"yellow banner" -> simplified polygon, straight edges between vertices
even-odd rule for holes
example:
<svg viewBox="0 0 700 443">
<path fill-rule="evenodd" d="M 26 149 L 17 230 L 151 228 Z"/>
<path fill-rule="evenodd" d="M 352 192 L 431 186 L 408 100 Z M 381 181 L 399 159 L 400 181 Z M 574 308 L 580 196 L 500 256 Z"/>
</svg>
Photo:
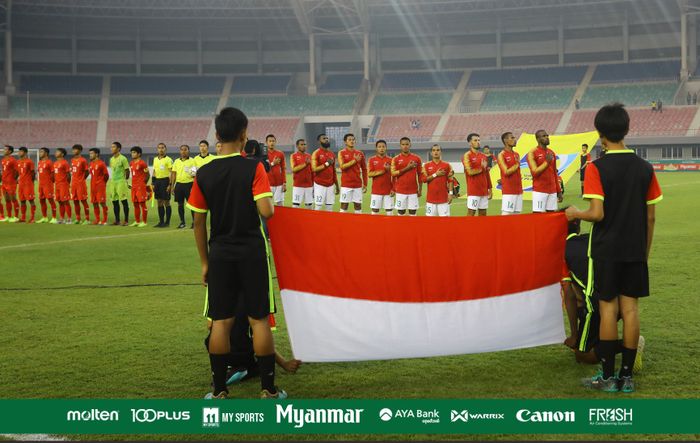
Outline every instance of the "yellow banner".
<svg viewBox="0 0 700 443">
<path fill-rule="evenodd" d="M 578 172 L 580 165 L 581 146 L 586 143 L 589 147 L 589 152 L 599 139 L 597 131 L 565 135 L 550 135 L 550 148 L 557 154 L 557 169 L 565 184 Z M 527 161 L 527 154 L 538 145 L 534 134 L 522 133 L 514 150 L 520 155 L 521 173 L 525 200 L 532 200 L 532 176 Z M 500 177 L 500 169 L 495 162 L 490 172 L 493 185 L 493 199 L 501 199 L 501 185 L 497 184 Z"/>
</svg>

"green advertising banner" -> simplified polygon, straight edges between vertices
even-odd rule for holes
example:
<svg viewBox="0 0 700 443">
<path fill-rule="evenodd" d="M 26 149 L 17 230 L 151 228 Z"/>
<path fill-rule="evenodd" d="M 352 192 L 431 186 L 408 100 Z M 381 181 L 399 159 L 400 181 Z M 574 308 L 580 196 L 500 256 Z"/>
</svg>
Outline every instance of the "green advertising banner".
<svg viewBox="0 0 700 443">
<path fill-rule="evenodd" d="M 570 433 L 581 434 L 638 433 L 642 434 L 675 433 L 700 434 L 700 422 L 697 418 L 700 400 L 435 400 L 290 400 L 277 402 L 262 400 L 0 400 L 0 433 L 61 433 L 118 434 L 122 433 L 215 434 L 346 434 L 489 434 L 529 434 Z"/>
</svg>

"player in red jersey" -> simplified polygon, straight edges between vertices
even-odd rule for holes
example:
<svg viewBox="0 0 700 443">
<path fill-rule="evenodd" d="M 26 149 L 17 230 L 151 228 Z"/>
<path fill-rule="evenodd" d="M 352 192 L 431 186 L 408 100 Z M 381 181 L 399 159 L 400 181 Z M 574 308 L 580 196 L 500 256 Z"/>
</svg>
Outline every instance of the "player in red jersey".
<svg viewBox="0 0 700 443">
<path fill-rule="evenodd" d="M 520 168 L 520 158 L 518 153 L 513 150 L 516 145 L 516 139 L 512 132 L 504 132 L 501 137 L 505 149 L 498 155 L 498 165 L 500 170 L 502 191 L 502 215 L 508 215 L 522 213 L 523 193 Z"/>
<path fill-rule="evenodd" d="M 583 196 L 584 188 L 585 171 L 587 166 L 592 162 L 591 154 L 588 152 L 589 146 L 585 142 L 582 146 L 582 152 L 580 158 L 580 166 L 579 170 L 580 174 L 581 190 L 581 196 Z"/>
<path fill-rule="evenodd" d="M 293 200 L 292 198 L 293 207 L 299 208 L 303 204 L 311 210 L 313 203 L 313 175 L 311 167 L 312 157 L 306 152 L 307 144 L 304 139 L 298 139 L 295 144 L 298 151 L 290 156 L 290 160 L 293 177 Z"/>
<path fill-rule="evenodd" d="M 316 139 L 321 146 L 312 153 L 312 167 L 314 186 L 315 210 L 320 210 L 325 206 L 325 211 L 332 211 L 335 200 L 335 195 L 339 194 L 339 187 L 335 167 L 335 157 L 330 150 L 330 144 L 329 139 L 326 134 L 319 134 Z M 335 194 L 332 190 L 335 189 Z"/>
<path fill-rule="evenodd" d="M 452 182 L 447 179 L 453 171 L 449 163 L 442 161 L 441 154 L 441 146 L 438 144 L 434 144 L 431 149 L 431 153 L 432 161 L 423 164 L 422 177 L 423 182 L 427 183 L 426 208 L 426 216 L 450 216 L 450 204 L 453 198 Z"/>
<path fill-rule="evenodd" d="M 54 177 L 55 183 L 55 197 L 59 204 L 59 214 L 60 218 L 57 223 L 64 224 L 72 224 L 72 216 L 70 202 L 71 197 L 70 190 L 70 184 L 71 178 L 70 171 L 71 167 L 65 158 L 67 151 L 63 148 L 58 148 L 55 153 L 56 160 L 53 164 Z"/>
<path fill-rule="evenodd" d="M 141 158 L 142 150 L 139 146 L 135 146 L 130 149 L 132 160 L 130 167 L 130 173 L 132 177 L 131 195 L 135 214 L 135 222 L 129 226 L 142 228 L 147 226 L 147 220 L 148 212 L 146 204 L 148 197 L 148 193 L 147 184 L 150 177 L 150 173 L 147 164 Z"/>
<path fill-rule="evenodd" d="M 381 209 L 385 209 L 386 215 L 392 215 L 394 204 L 394 181 L 391 175 L 391 168 L 392 158 L 386 155 L 387 149 L 387 145 L 385 140 L 378 140 L 375 144 L 377 154 L 368 160 L 368 176 L 372 178 L 371 201 L 370 207 L 373 215 L 378 215 Z"/>
<path fill-rule="evenodd" d="M 463 157 L 462 161 L 465 173 L 467 185 L 467 200 L 468 216 L 479 215 L 484 217 L 487 213 L 489 200 L 492 198 L 492 185 L 488 168 L 488 161 L 486 156 L 480 152 L 480 136 L 476 133 L 472 133 L 468 135 L 467 140 L 470 145 L 470 150 Z"/>
<path fill-rule="evenodd" d="M 556 162 L 556 154 L 548 146 L 550 142 L 548 132 L 541 129 L 536 132 L 535 136 L 538 143 L 537 147 L 528 153 L 527 161 L 533 178 L 533 189 L 532 198 L 533 212 L 553 212 L 557 210 L 557 203 L 563 200 L 560 184 L 558 180 L 558 176 Z"/>
<path fill-rule="evenodd" d="M 276 149 L 276 137 L 272 134 L 266 135 L 266 143 L 268 147 L 268 158 L 270 165 L 270 169 L 268 173 L 268 177 L 273 195 L 273 200 L 275 205 L 282 206 L 284 203 L 284 198 L 286 190 L 286 166 L 284 153 Z"/>
<path fill-rule="evenodd" d="M 17 189 L 17 182 L 19 174 L 17 160 L 13 157 L 14 147 L 5 144 L 4 149 L 4 156 L 0 164 L 2 167 L 2 188 L 5 200 L 5 206 L 7 210 L 7 216 L 6 221 L 14 223 L 19 221 L 19 205 L 16 197 Z"/>
<path fill-rule="evenodd" d="M 89 166 L 90 182 L 90 196 L 95 218 L 92 224 L 99 225 L 106 225 L 108 216 L 108 208 L 106 204 L 106 185 L 109 178 L 109 173 L 105 164 L 100 158 L 100 150 L 97 148 L 91 148 L 89 151 L 90 162 Z M 102 210 L 103 218 L 100 222 L 100 206 Z"/>
<path fill-rule="evenodd" d="M 407 208 L 410 216 L 415 216 L 418 208 L 418 200 L 421 195 L 422 190 L 422 186 L 420 178 L 420 173 L 422 169 L 422 161 L 418 156 L 410 152 L 411 144 L 411 140 L 407 137 L 400 138 L 401 153 L 396 156 L 392 159 L 391 170 L 392 177 L 396 178 L 395 184 L 396 208 L 399 215 L 404 215 Z"/>
<path fill-rule="evenodd" d="M 87 160 L 82 155 L 83 146 L 79 144 L 72 145 L 72 152 L 73 156 L 71 160 L 71 196 L 75 210 L 77 224 L 81 223 L 81 218 L 80 205 L 82 204 L 85 215 L 85 219 L 82 224 L 89 224 L 89 206 L 87 201 L 88 197 L 86 180 L 89 174 Z"/>
<path fill-rule="evenodd" d="M 42 218 L 37 221 L 37 223 L 49 223 L 54 224 L 58 223 L 56 216 L 56 205 L 54 199 L 54 178 L 53 163 L 49 157 L 49 149 L 43 146 L 39 151 L 38 175 L 39 187 L 39 196 Z M 51 219 L 47 219 L 47 198 L 51 207 L 52 215 Z"/>
<path fill-rule="evenodd" d="M 21 212 L 20 218 L 20 222 L 34 223 L 36 210 L 35 201 L 35 190 L 34 183 L 36 176 L 36 172 L 34 162 L 28 156 L 28 151 L 26 147 L 19 147 L 19 159 L 17 163 L 19 174 L 19 196 Z M 26 221 L 26 211 L 27 201 L 30 205 L 30 218 Z"/>
<path fill-rule="evenodd" d="M 346 212 L 350 202 L 353 202 L 355 213 L 362 213 L 362 203 L 363 193 L 366 193 L 368 179 L 367 168 L 364 153 L 354 148 L 356 140 L 353 134 L 349 133 L 344 135 L 344 139 L 345 146 L 338 154 L 338 161 L 341 172 L 340 212 Z"/>
</svg>

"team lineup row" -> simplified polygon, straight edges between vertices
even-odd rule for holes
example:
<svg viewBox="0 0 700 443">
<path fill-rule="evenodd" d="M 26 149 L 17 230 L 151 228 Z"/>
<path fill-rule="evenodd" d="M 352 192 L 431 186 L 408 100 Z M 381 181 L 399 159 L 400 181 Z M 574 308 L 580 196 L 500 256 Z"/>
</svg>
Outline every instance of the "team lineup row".
<svg viewBox="0 0 700 443">
<path fill-rule="evenodd" d="M 94 212 L 93 224 L 107 225 L 107 200 L 112 201 L 115 218 L 114 225 L 128 225 L 129 213 L 128 197 L 130 187 L 136 220 L 129 226 L 145 227 L 148 213 L 146 202 L 153 196 L 158 201 L 159 227 L 169 227 L 172 213 L 170 203 L 172 194 L 178 204 L 179 228 L 186 228 L 184 210 L 198 168 L 215 159 L 206 140 L 199 142 L 200 153 L 191 158 L 188 144 L 179 148 L 180 157 L 174 161 L 166 155 L 166 144 L 157 145 L 158 156 L 154 158 L 152 178 L 147 164 L 141 159 L 141 147 L 131 148 L 131 164 L 121 153 L 121 143 L 115 142 L 111 144 L 110 174 L 96 147 L 89 150 L 89 162 L 82 156 L 83 146 L 73 145 L 70 165 L 66 159 L 67 152 L 63 147 L 55 150 L 55 161 L 51 161 L 49 148 L 41 148 L 37 168 L 27 154 L 27 148 L 19 148 L 18 159 L 13 158 L 14 148 L 6 144 L 2 161 L 2 191 L 6 206 L 0 205 L 0 221 L 33 223 L 35 219 L 35 183 L 37 179 L 42 218 L 36 223 L 72 224 L 72 209 L 75 209 L 76 223 L 90 224 L 87 183 L 90 177 L 90 199 Z M 411 140 L 407 137 L 400 139 L 400 153 L 393 158 L 387 155 L 388 144 L 381 139 L 375 143 L 376 155 L 367 159 L 362 151 L 356 149 L 354 134 L 345 134 L 343 147 L 336 156 L 331 150 L 328 135 L 320 134 L 317 138 L 319 148 L 309 155 L 305 139 L 296 140 L 296 151 L 289 158 L 293 178 L 292 203 L 294 207 L 313 207 L 317 210 L 332 210 L 336 195 L 340 195 L 340 212 L 346 212 L 352 202 L 355 212 L 361 212 L 363 195 L 367 192 L 368 180 L 372 179 L 370 205 L 371 213 L 392 215 L 395 208 L 399 215 L 416 215 L 424 183 L 427 187 L 425 212 L 426 216 L 449 216 L 452 200 L 459 195 L 460 185 L 450 164 L 442 160 L 442 148 L 436 144 L 431 147 L 431 160 L 425 163 L 411 151 Z M 511 131 L 501 135 L 504 148 L 497 158 L 482 153 L 479 134 L 473 133 L 468 136 L 469 149 L 462 159 L 466 178 L 468 215 L 485 215 L 492 195 L 492 184 L 489 171 L 495 159 L 500 170 L 502 193 L 502 214 L 522 213 L 523 193 L 519 154 L 513 150 L 517 141 Z M 529 153 L 527 159 L 533 178 L 533 212 L 554 211 L 562 200 L 562 188 L 556 165 L 556 154 L 549 147 L 549 134 L 540 129 L 536 134 L 538 146 Z M 267 154 L 264 159 L 275 205 L 283 205 L 287 185 L 285 154 L 276 148 L 276 137 L 271 134 L 266 137 Z M 338 181 L 336 162 L 341 174 Z M 27 219 L 27 205 L 31 211 Z"/>
</svg>

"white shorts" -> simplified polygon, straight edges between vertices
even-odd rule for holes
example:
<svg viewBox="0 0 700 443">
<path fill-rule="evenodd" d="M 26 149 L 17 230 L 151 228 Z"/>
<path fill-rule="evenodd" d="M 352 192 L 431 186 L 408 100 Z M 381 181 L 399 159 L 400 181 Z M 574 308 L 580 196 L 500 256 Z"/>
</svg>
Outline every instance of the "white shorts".
<svg viewBox="0 0 700 443">
<path fill-rule="evenodd" d="M 276 203 L 283 203 L 284 201 L 285 192 L 283 190 L 283 186 L 279 185 L 281 186 L 271 186 L 271 191 L 273 195 L 273 202 Z"/>
<path fill-rule="evenodd" d="M 523 198 L 523 194 L 503 194 L 502 197 L 502 213 L 522 213 Z"/>
<path fill-rule="evenodd" d="M 441 217 L 450 216 L 450 203 L 437 204 L 431 203 L 426 203 L 426 216 L 436 216 L 436 215 Z"/>
<path fill-rule="evenodd" d="M 293 187 L 293 205 L 300 205 L 305 204 L 310 205 L 314 203 L 313 194 L 313 187 L 308 187 L 304 188 L 300 187 Z"/>
<path fill-rule="evenodd" d="M 374 210 L 379 210 L 384 209 L 388 211 L 393 210 L 394 206 L 394 198 L 389 195 L 381 195 L 371 194 L 371 201 L 370 208 Z"/>
<path fill-rule="evenodd" d="M 362 188 L 354 188 L 340 187 L 340 203 L 348 203 L 352 202 L 361 204 L 363 197 Z"/>
<path fill-rule="evenodd" d="M 335 202 L 335 185 L 327 186 L 323 186 L 315 183 L 313 187 L 314 200 L 316 206 L 329 205 L 333 205 Z"/>
<path fill-rule="evenodd" d="M 487 196 L 468 196 L 467 201 L 467 208 L 471 210 L 484 210 L 488 209 L 489 201 Z"/>
<path fill-rule="evenodd" d="M 533 191 L 532 194 L 532 198 L 533 212 L 538 212 L 555 211 L 558 209 L 557 194 L 555 193 L 544 193 Z"/>
<path fill-rule="evenodd" d="M 395 205 L 395 209 L 400 210 L 417 210 L 419 202 L 418 201 L 418 194 L 404 194 L 396 193 L 395 196 L 396 201 Z"/>
</svg>

